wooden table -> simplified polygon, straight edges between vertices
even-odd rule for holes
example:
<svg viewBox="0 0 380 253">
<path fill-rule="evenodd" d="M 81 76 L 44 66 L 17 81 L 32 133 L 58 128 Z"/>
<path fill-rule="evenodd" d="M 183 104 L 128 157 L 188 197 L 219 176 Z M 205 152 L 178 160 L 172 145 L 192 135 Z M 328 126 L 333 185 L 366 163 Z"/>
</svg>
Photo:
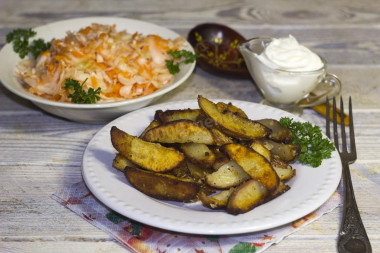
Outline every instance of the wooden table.
<svg viewBox="0 0 380 253">
<path fill-rule="evenodd" d="M 328 60 L 330 71 L 340 77 L 343 84 L 342 95 L 345 100 L 351 95 L 353 99 L 358 155 L 358 160 L 351 167 L 352 177 L 359 208 L 373 248 L 373 252 L 380 252 L 380 157 L 380 2 L 370 1 L 301 1 L 294 0 L 282 1 L 237 1 L 233 0 L 213 1 L 188 0 L 168 1 L 151 1 L 147 0 L 131 1 L 102 0 L 60 1 L 40 0 L 31 2 L 26 0 L 0 0 L 0 46 L 4 46 L 6 34 L 17 27 L 28 28 L 63 19 L 90 16 L 113 16 L 133 18 L 155 23 L 173 29 L 185 37 L 192 27 L 202 22 L 217 22 L 226 24 L 236 29 L 247 38 L 264 35 L 282 37 L 291 34 L 323 56 Z M 104 125 L 91 125 L 72 122 L 47 114 L 29 102 L 14 95 L 0 85 L 0 252 L 127 252 L 124 248 L 111 239 L 108 235 L 83 220 L 50 198 L 58 187 L 82 180 L 80 167 L 82 154 L 89 140 Z M 214 98 L 237 99 L 260 103 L 262 97 L 251 81 L 221 78 L 209 74 L 198 68 L 184 85 L 160 99 L 157 103 L 186 99 L 195 99 L 198 93 Z M 315 222 L 288 237 L 277 245 L 270 247 L 266 252 L 335 252 L 341 209 L 339 207 Z M 308 109 L 302 117 L 323 127 L 324 118 Z M 0 66 L 7 63 L 1 61 Z"/>
</svg>

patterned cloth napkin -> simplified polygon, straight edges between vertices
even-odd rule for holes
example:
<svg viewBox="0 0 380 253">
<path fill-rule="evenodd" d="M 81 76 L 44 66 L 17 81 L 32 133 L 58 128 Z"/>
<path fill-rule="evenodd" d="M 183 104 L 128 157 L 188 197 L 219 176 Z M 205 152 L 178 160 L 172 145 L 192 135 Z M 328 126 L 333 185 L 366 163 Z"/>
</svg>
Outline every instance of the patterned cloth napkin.
<svg viewBox="0 0 380 253">
<path fill-rule="evenodd" d="M 124 246 L 131 251 L 140 253 L 151 252 L 199 252 L 240 253 L 262 252 L 273 244 L 279 242 L 289 235 L 336 208 L 341 202 L 340 194 L 336 191 L 325 204 L 315 211 L 304 217 L 298 220 L 286 225 L 262 232 L 239 235 L 219 236 L 207 236 L 184 234 L 163 230 L 145 225 L 123 216 L 109 209 L 96 199 L 87 188 L 84 182 L 80 182 L 67 187 L 60 189 L 52 195 L 53 199 L 65 206 L 93 225 L 107 233 Z"/>
</svg>

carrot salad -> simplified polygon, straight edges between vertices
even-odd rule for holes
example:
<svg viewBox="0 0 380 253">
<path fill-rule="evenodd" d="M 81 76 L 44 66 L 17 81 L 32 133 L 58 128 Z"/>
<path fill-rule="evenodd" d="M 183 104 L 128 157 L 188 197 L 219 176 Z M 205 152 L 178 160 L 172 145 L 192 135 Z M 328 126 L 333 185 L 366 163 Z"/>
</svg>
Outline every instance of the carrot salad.
<svg viewBox="0 0 380 253">
<path fill-rule="evenodd" d="M 144 36 L 139 33 L 130 34 L 126 31 L 116 31 L 116 25 L 109 25 L 93 24 L 76 32 L 68 32 L 65 38 L 52 40 L 50 49 L 40 54 L 36 60 L 23 60 L 18 66 L 18 76 L 24 82 L 31 93 L 56 101 L 71 102 L 68 98 L 69 93 L 65 88 L 65 80 L 68 78 L 78 80 L 81 84 L 86 80 L 83 87 L 84 90 L 101 88 L 100 102 L 112 102 L 144 96 L 170 84 L 173 78 L 166 66 L 166 60 L 170 60 L 169 50 L 179 50 L 184 48 L 184 38 L 179 38 L 172 40 L 163 38 L 157 35 L 150 35 Z"/>
</svg>

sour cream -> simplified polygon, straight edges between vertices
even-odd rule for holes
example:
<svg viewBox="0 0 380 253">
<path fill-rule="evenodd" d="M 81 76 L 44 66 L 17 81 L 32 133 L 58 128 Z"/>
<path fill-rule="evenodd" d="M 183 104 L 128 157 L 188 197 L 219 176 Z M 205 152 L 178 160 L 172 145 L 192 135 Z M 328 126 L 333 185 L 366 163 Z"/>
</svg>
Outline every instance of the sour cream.
<svg viewBox="0 0 380 253">
<path fill-rule="evenodd" d="M 324 64 L 319 56 L 306 47 L 298 43 L 298 42 L 293 36 L 289 35 L 289 37 L 285 38 L 273 39 L 272 41 L 265 49 L 261 54 L 257 56 L 260 61 L 264 64 L 274 69 L 278 69 L 282 70 L 298 72 L 305 71 L 314 71 L 322 68 Z"/>
<path fill-rule="evenodd" d="M 255 82 L 261 91 L 265 98 L 264 102 L 268 102 L 282 108 L 293 106 L 308 95 L 312 91 L 313 91 L 325 76 L 326 72 L 326 68 L 325 61 L 319 56 L 306 47 L 300 44 L 292 35 L 288 37 L 278 39 L 265 37 L 261 38 L 255 38 L 240 45 L 239 50 L 243 55 L 249 71 Z"/>
</svg>

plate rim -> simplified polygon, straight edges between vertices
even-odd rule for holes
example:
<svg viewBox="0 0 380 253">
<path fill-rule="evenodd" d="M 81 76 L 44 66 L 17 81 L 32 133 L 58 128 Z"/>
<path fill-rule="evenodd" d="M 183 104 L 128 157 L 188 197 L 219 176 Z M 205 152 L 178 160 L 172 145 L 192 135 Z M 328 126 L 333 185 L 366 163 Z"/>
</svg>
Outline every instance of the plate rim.
<svg viewBox="0 0 380 253">
<path fill-rule="evenodd" d="M 191 100 L 183 100 L 179 101 L 175 101 L 149 106 L 124 115 L 110 122 L 97 132 L 89 142 L 83 154 L 82 165 L 82 176 L 87 186 L 95 197 L 111 209 L 127 217 L 151 226 L 176 232 L 205 235 L 226 235 L 241 234 L 261 231 L 285 225 L 302 217 L 317 209 L 325 203 L 333 194 L 336 190 L 339 184 L 341 176 L 341 164 L 339 155 L 336 150 L 333 153 L 334 162 L 338 167 L 331 175 L 333 178 L 328 188 L 324 188 L 323 200 L 319 200 L 317 204 L 304 208 L 304 211 L 295 218 L 294 215 L 290 218 L 286 218 L 280 223 L 272 223 L 268 222 L 264 225 L 257 226 L 247 225 L 244 227 L 235 228 L 231 229 L 227 224 L 222 224 L 218 227 L 203 229 L 209 224 L 201 220 L 197 223 L 182 222 L 177 220 L 171 220 L 164 217 L 164 222 L 154 214 L 150 214 L 153 220 L 146 220 L 147 214 L 140 210 L 135 210 L 135 213 L 125 212 L 125 204 L 116 204 L 111 201 L 120 201 L 110 197 L 110 195 L 102 193 L 99 189 L 94 186 L 93 179 L 90 178 L 88 170 L 86 167 L 87 160 L 86 160 L 94 141 L 103 133 L 111 128 L 112 125 L 116 125 L 131 117 L 131 115 L 141 114 L 141 111 L 147 112 L 164 107 L 173 106 L 180 104 L 190 104 L 195 105 L 197 101 Z M 215 102 L 230 102 L 239 106 L 242 104 L 249 104 L 252 106 L 258 106 L 263 108 L 269 108 L 285 116 L 289 116 L 300 121 L 307 122 L 301 118 L 276 108 L 246 101 L 227 99 L 210 99 Z M 184 210 L 170 205 L 168 209 L 188 215 L 195 215 L 198 217 L 200 211 L 188 209 Z M 154 200 L 140 192 L 138 196 L 149 199 L 153 207 L 163 207 L 156 203 L 169 203 L 165 201 Z M 237 217 L 241 217 L 249 219 L 249 212 L 246 214 L 242 214 L 235 216 L 228 214 L 227 215 L 234 223 Z M 209 211 L 216 216 L 221 215 L 216 212 Z M 173 107 L 180 110 L 183 107 Z M 142 131 L 144 126 L 140 127 Z M 289 216 L 293 214 L 288 212 Z M 201 224 L 201 228 L 197 225 Z M 240 218 L 238 221 L 241 222 Z"/>
<path fill-rule="evenodd" d="M 22 84 L 16 80 L 16 78 L 14 74 L 16 66 L 11 65 L 13 79 L 10 83 L 7 80 L 6 74 L 1 74 L 5 72 L 0 71 L 0 81 L 4 87 L 16 95 L 34 103 L 50 106 L 73 109 L 88 109 L 107 108 L 125 106 L 132 104 L 136 104 L 155 99 L 160 96 L 167 93 L 181 85 L 188 79 L 195 69 L 196 62 L 184 66 L 184 70 L 178 80 L 163 88 L 153 93 L 140 97 L 129 100 L 125 100 L 114 102 L 90 104 L 78 104 L 53 101 L 46 99 L 30 93 L 26 89 L 25 92 L 20 91 L 16 88 L 17 86 L 21 88 Z M 32 29 L 37 30 L 37 37 L 42 34 L 40 30 L 46 30 L 42 33 L 46 33 L 49 30 L 51 26 L 63 25 L 70 22 L 89 22 L 86 25 L 93 23 L 101 23 L 105 20 L 110 23 L 114 23 L 118 26 L 117 22 L 133 22 L 149 26 L 153 28 L 158 28 L 168 33 L 172 34 L 171 36 L 181 37 L 185 39 L 185 48 L 195 53 L 193 48 L 185 38 L 176 32 L 166 27 L 142 20 L 120 17 L 94 16 L 88 16 L 90 17 L 74 18 L 59 20 L 32 28 Z M 18 62 L 22 60 L 13 50 L 11 44 L 7 43 L 0 49 L 0 60 L 5 57 L 6 54 L 10 54 L 18 58 Z M 53 34 L 47 36 L 53 38 Z M 128 28 L 122 28 L 119 30 L 124 30 Z M 69 30 L 65 30 L 61 32 L 66 32 Z"/>
</svg>

